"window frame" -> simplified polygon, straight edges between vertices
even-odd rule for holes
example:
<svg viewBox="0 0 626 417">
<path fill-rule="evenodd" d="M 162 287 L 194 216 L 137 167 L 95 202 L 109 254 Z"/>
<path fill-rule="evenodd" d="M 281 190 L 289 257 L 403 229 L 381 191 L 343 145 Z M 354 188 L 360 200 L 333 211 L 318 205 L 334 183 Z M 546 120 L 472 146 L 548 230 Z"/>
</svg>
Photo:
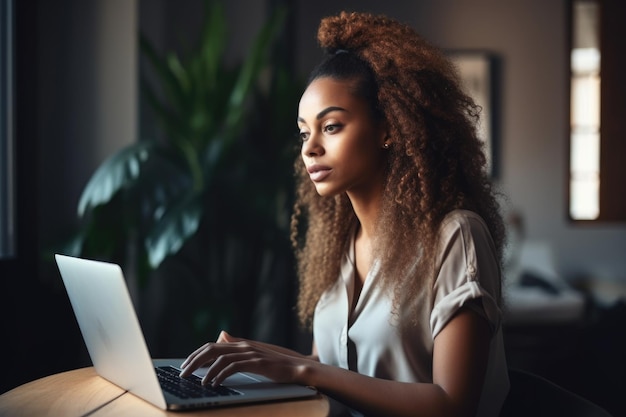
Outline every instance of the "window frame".
<svg viewBox="0 0 626 417">
<path fill-rule="evenodd" d="M 626 164 L 622 161 L 626 151 L 626 138 L 624 138 L 622 123 L 623 117 L 626 112 L 626 79 L 622 75 L 626 70 L 626 58 L 620 48 L 622 43 L 616 40 L 626 37 L 626 27 L 620 19 L 626 11 L 626 4 L 620 0 L 568 0 L 568 43 L 567 66 L 569 75 L 566 79 L 567 102 L 568 106 L 567 116 L 567 158 L 565 184 L 566 195 L 565 202 L 566 217 L 570 223 L 577 225 L 593 225 L 591 226 L 626 224 L 626 198 L 623 193 L 626 182 Z M 575 1 L 596 1 L 599 6 L 600 32 L 600 53 L 601 57 L 600 72 L 600 150 L 599 173 L 599 216 L 594 219 L 574 219 L 570 212 L 571 183 L 571 136 L 572 132 L 570 111 L 572 103 L 571 88 L 571 68 L 570 55 L 573 45 L 573 10 Z"/>
<path fill-rule="evenodd" d="M 12 259 L 16 254 L 15 175 L 15 157 L 14 98 L 15 81 L 14 74 L 14 17 L 13 0 L 0 1 L 0 197 L 0 259 Z"/>
</svg>

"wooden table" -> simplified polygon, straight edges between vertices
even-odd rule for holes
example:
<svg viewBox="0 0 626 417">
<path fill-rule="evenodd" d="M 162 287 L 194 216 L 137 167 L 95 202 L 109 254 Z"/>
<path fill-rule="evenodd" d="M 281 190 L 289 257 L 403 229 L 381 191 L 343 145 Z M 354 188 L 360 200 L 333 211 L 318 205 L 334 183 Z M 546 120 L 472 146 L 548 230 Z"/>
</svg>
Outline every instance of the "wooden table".
<svg viewBox="0 0 626 417">
<path fill-rule="evenodd" d="M 125 416 L 150 417 L 177 416 L 191 417 L 204 416 L 253 416 L 258 417 L 303 416 L 327 417 L 329 413 L 329 401 L 322 395 L 312 399 L 237 406 L 206 410 L 178 412 L 162 410 L 110 383 L 97 375 L 93 367 L 88 367 L 49 376 L 27 383 L 0 395 L 0 417 L 6 417 L 60 417 L 81 417 L 89 415 L 90 417 Z"/>
</svg>

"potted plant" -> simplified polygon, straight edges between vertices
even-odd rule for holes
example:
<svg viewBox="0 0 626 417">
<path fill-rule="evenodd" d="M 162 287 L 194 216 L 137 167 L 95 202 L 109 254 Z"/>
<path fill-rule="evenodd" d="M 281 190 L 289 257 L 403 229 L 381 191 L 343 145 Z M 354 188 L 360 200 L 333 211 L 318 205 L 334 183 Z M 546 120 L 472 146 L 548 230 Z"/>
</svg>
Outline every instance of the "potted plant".
<svg viewBox="0 0 626 417">
<path fill-rule="evenodd" d="M 153 281 L 167 282 L 157 293 L 175 293 L 172 287 L 181 289 L 176 304 L 186 306 L 188 310 L 171 325 L 194 337 L 187 344 L 194 344 L 221 328 L 227 327 L 244 334 L 251 334 L 258 305 L 269 302 L 266 296 L 277 288 L 291 298 L 292 267 L 287 236 L 294 140 L 289 133 L 301 84 L 283 67 L 273 65 L 272 53 L 286 17 L 286 10 L 276 10 L 258 34 L 251 50 L 240 65 L 228 66 L 223 58 L 228 34 L 220 2 L 206 1 L 206 15 L 198 45 L 181 58 L 175 53 L 160 54 L 143 35 L 139 46 L 159 82 L 152 84 L 143 79 L 142 90 L 162 129 L 163 138 L 138 141 L 117 152 L 98 168 L 84 189 L 77 208 L 83 225 L 68 252 L 118 262 L 137 276 L 140 287 L 154 296 Z M 164 326 L 152 307 L 145 315 L 153 320 L 153 327 Z M 163 296 L 156 303 L 163 307 Z"/>
</svg>

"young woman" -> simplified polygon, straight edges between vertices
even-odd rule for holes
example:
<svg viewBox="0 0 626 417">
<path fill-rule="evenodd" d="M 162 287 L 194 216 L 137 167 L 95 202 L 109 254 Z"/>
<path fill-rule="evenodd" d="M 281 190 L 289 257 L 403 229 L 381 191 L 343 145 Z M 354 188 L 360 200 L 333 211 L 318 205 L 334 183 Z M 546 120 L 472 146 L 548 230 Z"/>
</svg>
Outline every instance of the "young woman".
<svg viewBox="0 0 626 417">
<path fill-rule="evenodd" d="M 500 267 L 504 230 L 496 198 L 485 170 L 486 160 L 476 133 L 479 109 L 461 90 L 455 70 L 445 57 L 407 26 L 383 16 L 345 12 L 321 21 L 317 39 L 329 54 L 313 72 L 300 102 L 297 119 L 302 146 L 296 168 L 299 178 L 291 235 L 298 257 L 300 279 L 299 314 L 303 323 L 313 324 L 314 346 L 310 357 L 273 345 L 233 337 L 223 331 L 216 343 L 208 343 L 190 355 L 183 365 L 183 377 L 204 364 L 210 366 L 205 382 L 217 384 L 233 372 L 248 371 L 263 374 L 275 380 L 313 386 L 363 415 L 406 416 L 497 416 L 509 387 L 501 330 L 501 282 Z"/>
</svg>

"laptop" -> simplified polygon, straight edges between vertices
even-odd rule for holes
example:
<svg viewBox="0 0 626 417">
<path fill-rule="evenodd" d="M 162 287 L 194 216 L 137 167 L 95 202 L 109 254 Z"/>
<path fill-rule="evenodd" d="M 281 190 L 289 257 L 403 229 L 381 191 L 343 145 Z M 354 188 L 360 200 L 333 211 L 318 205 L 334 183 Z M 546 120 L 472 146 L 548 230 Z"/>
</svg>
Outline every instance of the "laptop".
<svg viewBox="0 0 626 417">
<path fill-rule="evenodd" d="M 293 384 L 280 384 L 262 376 L 249 373 L 237 373 L 228 378 L 215 391 L 210 387 L 204 387 L 199 383 L 207 368 L 201 369 L 188 378 L 179 378 L 181 359 L 167 359 L 153 360 L 149 353 L 121 268 L 115 264 L 78 258 L 57 254 L 56 261 L 85 343 L 96 372 L 102 377 L 161 409 L 178 410 L 215 407 L 256 402 L 309 398 L 317 395 L 317 391 L 311 388 Z"/>
</svg>

